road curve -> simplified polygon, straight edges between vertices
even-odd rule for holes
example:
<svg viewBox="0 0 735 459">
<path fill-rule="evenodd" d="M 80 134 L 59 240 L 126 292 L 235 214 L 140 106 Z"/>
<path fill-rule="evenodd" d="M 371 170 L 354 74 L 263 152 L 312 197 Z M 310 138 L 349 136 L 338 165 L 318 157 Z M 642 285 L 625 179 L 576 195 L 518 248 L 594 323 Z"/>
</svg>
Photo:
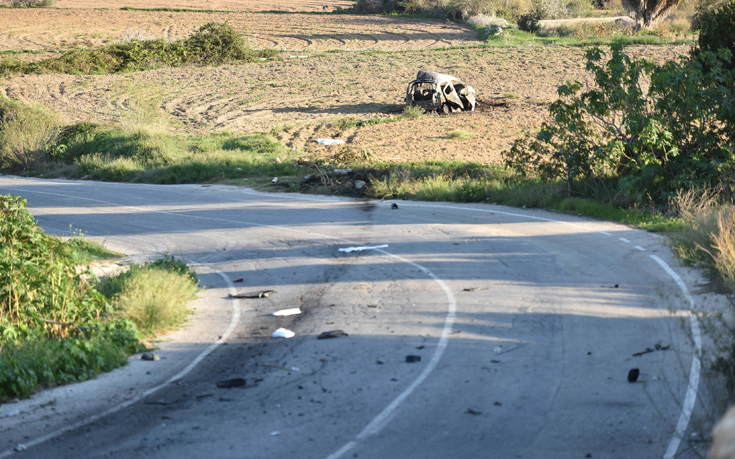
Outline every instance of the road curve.
<svg viewBox="0 0 735 459">
<path fill-rule="evenodd" d="M 0 428 L 0 457 L 13 456 L 18 448 L 24 457 L 151 457 L 326 458 L 445 457 L 544 458 L 696 457 L 686 442 L 699 384 L 699 362 L 689 336 L 698 336 L 697 322 L 686 318 L 694 302 L 687 287 L 697 283 L 697 273 L 680 268 L 657 236 L 618 225 L 551 213 L 494 206 L 407 202 L 387 203 L 285 194 L 267 194 L 225 186 L 159 186 L 70 181 L 47 181 L 0 176 L 0 193 L 21 195 L 46 232 L 66 233 L 70 226 L 135 257 L 167 253 L 188 260 L 199 273 L 203 290 L 190 325 L 160 344 L 161 362 L 131 360 L 131 364 L 95 380 L 38 394 L 33 399 L 0 407 L 15 412 Z M 277 292 L 265 299 L 228 300 L 228 293 L 269 289 Z M 231 378 L 245 378 L 246 387 L 220 390 L 214 383 Z M 270 313 L 295 306 L 303 309 L 300 315 L 275 319 Z M 295 331 L 294 339 L 273 339 L 270 335 L 279 326 Z M 320 332 L 342 329 L 350 336 L 318 341 Z M 631 368 L 640 368 L 639 381 L 630 384 L 626 378 Z M 672 348 L 633 356 L 658 344 Z M 338 249 L 386 246 L 346 252 Z"/>
</svg>

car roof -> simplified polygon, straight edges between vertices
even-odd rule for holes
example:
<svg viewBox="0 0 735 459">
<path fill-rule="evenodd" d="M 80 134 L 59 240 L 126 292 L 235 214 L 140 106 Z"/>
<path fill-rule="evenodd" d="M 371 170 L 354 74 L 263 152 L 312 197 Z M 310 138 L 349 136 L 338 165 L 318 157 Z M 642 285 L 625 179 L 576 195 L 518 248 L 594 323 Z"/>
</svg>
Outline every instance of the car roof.
<svg viewBox="0 0 735 459">
<path fill-rule="evenodd" d="M 426 82 L 436 84 L 440 84 L 446 82 L 461 82 L 458 79 L 450 75 L 443 74 L 424 70 L 419 70 L 415 82 Z"/>
</svg>

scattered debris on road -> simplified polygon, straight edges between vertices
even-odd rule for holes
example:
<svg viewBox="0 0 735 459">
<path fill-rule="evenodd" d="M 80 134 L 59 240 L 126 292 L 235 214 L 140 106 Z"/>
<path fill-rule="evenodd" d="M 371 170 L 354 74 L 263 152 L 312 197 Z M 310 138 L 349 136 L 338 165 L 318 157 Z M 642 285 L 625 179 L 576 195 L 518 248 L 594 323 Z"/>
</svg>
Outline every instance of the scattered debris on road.
<svg viewBox="0 0 735 459">
<path fill-rule="evenodd" d="M 279 328 L 272 333 L 272 337 L 275 338 L 287 338 L 285 339 L 291 338 L 295 336 L 294 332 L 284 328 Z"/>
<path fill-rule="evenodd" d="M 382 245 L 376 246 L 351 247 L 338 249 L 339 252 L 350 253 L 350 252 L 361 251 L 377 249 L 386 248 L 388 247 L 387 243 Z"/>
<path fill-rule="evenodd" d="M 640 356 L 657 351 L 663 351 L 668 350 L 672 347 L 671 346 L 670 344 L 664 346 L 660 344 L 657 343 L 654 347 L 655 348 L 647 348 L 643 351 L 636 353 L 633 354 L 633 356 Z"/>
<path fill-rule="evenodd" d="M 395 203 L 393 203 L 391 207 L 391 209 L 398 209 L 398 205 Z"/>
<path fill-rule="evenodd" d="M 640 371 L 638 368 L 634 368 L 629 371 L 628 376 L 628 382 L 633 383 L 637 381 L 639 377 L 640 373 Z"/>
<path fill-rule="evenodd" d="M 245 298 L 249 299 L 258 298 L 268 298 L 272 294 L 277 292 L 270 290 L 263 290 L 265 291 L 243 293 L 234 295 L 230 294 L 229 297 L 232 298 Z"/>
<path fill-rule="evenodd" d="M 301 370 L 297 367 L 287 367 L 279 365 L 276 365 L 266 364 L 262 366 L 279 369 L 290 372 L 292 371 L 297 372 Z"/>
<path fill-rule="evenodd" d="M 405 359 L 406 364 L 407 363 L 411 363 L 420 362 L 421 360 L 421 356 L 415 355 L 407 355 Z"/>
<path fill-rule="evenodd" d="M 154 353 L 144 353 L 140 356 L 142 360 L 151 361 L 158 361 L 160 360 L 160 356 Z"/>
<path fill-rule="evenodd" d="M 282 317 L 301 314 L 302 312 L 300 308 L 292 308 L 288 309 L 285 309 L 279 310 L 273 313 L 272 315 L 278 317 Z"/>
<path fill-rule="evenodd" d="M 474 410 L 470 408 L 468 408 L 465 412 L 465 414 L 469 414 L 477 416 L 478 415 L 482 415 L 482 412 Z"/>
<path fill-rule="evenodd" d="M 468 292 L 474 292 L 478 291 L 487 290 L 487 288 L 479 287 L 474 287 L 472 288 L 464 288 L 463 291 Z"/>
<path fill-rule="evenodd" d="M 225 388 L 229 389 L 230 388 L 241 387 L 246 385 L 246 380 L 243 378 L 231 378 L 233 379 L 222 380 L 217 382 L 216 385 L 219 388 Z"/>
<path fill-rule="evenodd" d="M 233 283 L 240 283 L 244 282 L 244 278 L 241 278 L 234 280 Z"/>
<path fill-rule="evenodd" d="M 347 337 L 348 335 L 347 333 L 342 330 L 334 330 L 330 331 L 324 332 L 319 335 L 318 335 L 317 339 L 321 340 L 325 339 L 329 339 L 343 337 Z"/>
</svg>

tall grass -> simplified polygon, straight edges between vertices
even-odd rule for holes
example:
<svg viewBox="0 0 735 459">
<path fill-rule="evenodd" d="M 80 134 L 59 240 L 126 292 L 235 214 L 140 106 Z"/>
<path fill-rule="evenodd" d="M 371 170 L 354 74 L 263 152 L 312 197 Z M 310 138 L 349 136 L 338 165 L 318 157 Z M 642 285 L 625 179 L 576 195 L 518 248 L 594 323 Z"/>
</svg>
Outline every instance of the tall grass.
<svg viewBox="0 0 735 459">
<path fill-rule="evenodd" d="M 184 322 L 190 313 L 186 306 L 189 301 L 196 298 L 197 288 L 195 283 L 189 278 L 168 270 L 149 266 L 144 268 L 134 269 L 126 276 L 125 283 L 120 292 L 112 298 L 112 305 L 115 310 L 115 317 L 132 321 L 143 335 L 149 337 L 161 334 L 176 328 Z"/>
<path fill-rule="evenodd" d="M 26 105 L 0 97 L 0 167 L 9 168 L 27 168 L 38 162 L 61 135 L 62 125 L 60 118 L 55 114 L 37 104 Z"/>
</svg>

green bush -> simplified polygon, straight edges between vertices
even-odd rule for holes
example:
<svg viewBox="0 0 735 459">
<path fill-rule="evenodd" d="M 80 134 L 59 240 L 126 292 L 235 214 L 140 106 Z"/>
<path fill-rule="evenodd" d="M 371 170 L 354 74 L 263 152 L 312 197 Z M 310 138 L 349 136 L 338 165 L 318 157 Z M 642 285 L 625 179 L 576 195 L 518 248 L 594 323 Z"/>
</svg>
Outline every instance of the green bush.
<svg viewBox="0 0 735 459">
<path fill-rule="evenodd" d="M 28 8 L 28 7 L 32 8 L 41 7 L 50 7 L 56 5 L 56 0 L 7 0 L 8 5 L 11 7 L 24 7 Z"/>
<path fill-rule="evenodd" d="M 526 14 L 520 16 L 517 21 L 518 28 L 523 31 L 531 33 L 536 33 L 540 28 L 540 24 L 541 16 L 537 11 L 532 13 Z"/>
<path fill-rule="evenodd" d="M 68 247 L 58 239 L 44 234 L 26 208 L 26 202 L 16 196 L 0 196 L 0 350 L 6 343 L 18 343 L 29 338 L 73 337 L 85 324 L 98 320 L 107 311 L 108 305 L 104 298 L 96 289 L 77 274 Z"/>
<path fill-rule="evenodd" d="M 589 190 L 597 189 L 601 183 L 613 177 L 617 183 L 617 196 L 621 204 L 642 203 L 663 203 L 679 190 L 693 187 L 718 189 L 727 194 L 735 192 L 735 146 L 733 142 L 735 130 L 735 72 L 723 69 L 720 61 L 711 53 L 703 51 L 698 59 L 684 58 L 659 66 L 645 59 L 635 59 L 625 55 L 622 44 L 613 45 L 611 58 L 603 64 L 604 53 L 598 47 L 587 52 L 587 69 L 593 73 L 596 85 L 593 89 L 583 92 L 581 82 L 570 82 L 559 87 L 560 98 L 549 106 L 552 121 L 545 123 L 535 138 L 517 139 L 510 151 L 504 152 L 506 164 L 522 172 L 532 170 L 547 180 L 565 179 L 570 195 L 575 181 L 581 180 Z M 650 86 L 643 84 L 650 79 Z"/>
<path fill-rule="evenodd" d="M 41 73 L 45 72 L 62 73 L 116 73 L 137 71 L 168 66 L 199 65 L 221 65 L 225 63 L 248 63 L 262 59 L 275 58 L 279 54 L 274 50 L 254 50 L 249 47 L 241 35 L 228 24 L 211 22 L 206 24 L 190 37 L 182 40 L 170 41 L 164 39 L 144 40 L 135 39 L 95 49 L 79 49 L 68 52 L 58 58 L 29 63 L 20 63 L 14 59 L 0 62 L 0 74 L 20 72 L 27 73 Z"/>
<path fill-rule="evenodd" d="M 53 147 L 60 136 L 62 131 L 62 125 L 58 116 L 37 104 L 26 105 L 0 97 L 0 167 L 9 168 L 28 168 L 53 152 Z"/>
<path fill-rule="evenodd" d="M 721 58 L 723 68 L 731 70 L 735 69 L 735 0 L 730 0 L 729 2 L 722 5 L 716 10 L 704 13 L 698 20 L 700 31 L 697 47 L 694 54 L 698 56 L 707 51 L 716 53 L 721 49 L 725 49 L 729 51 L 729 55 L 723 54 Z"/>
<path fill-rule="evenodd" d="M 141 350 L 137 330 L 131 322 L 122 320 L 105 323 L 98 323 L 86 328 L 84 336 L 64 339 L 56 338 L 26 341 L 5 345 L 0 358 L 0 400 L 6 400 L 18 397 L 26 397 L 40 388 L 48 388 L 88 379 L 102 372 L 109 371 L 127 363 L 125 357 Z"/>
</svg>

